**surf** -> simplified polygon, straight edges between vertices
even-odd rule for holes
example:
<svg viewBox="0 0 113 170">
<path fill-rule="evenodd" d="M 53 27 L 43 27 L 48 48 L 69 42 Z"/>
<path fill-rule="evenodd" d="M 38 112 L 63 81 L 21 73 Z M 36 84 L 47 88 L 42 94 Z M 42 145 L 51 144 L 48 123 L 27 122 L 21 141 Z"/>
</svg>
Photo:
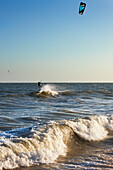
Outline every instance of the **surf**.
<svg viewBox="0 0 113 170">
<path fill-rule="evenodd" d="M 90 116 L 86 118 L 81 118 L 69 120 L 55 121 L 51 121 L 47 124 L 42 126 L 28 127 L 20 129 L 16 129 L 11 131 L 1 132 L 0 135 L 0 169 L 11 169 L 19 167 L 27 167 L 35 165 L 39 165 L 41 163 L 46 163 L 44 164 L 53 163 L 58 159 L 59 156 L 66 156 L 67 152 L 69 151 L 73 144 L 77 147 L 77 143 L 79 144 L 84 141 L 93 142 L 104 140 L 108 137 L 109 137 L 109 133 L 111 130 L 113 134 L 113 116 L 96 115 L 94 116 Z"/>
<path fill-rule="evenodd" d="M 42 86 L 38 94 L 37 92 L 37 95 L 41 96 L 46 96 L 44 97 L 49 96 L 50 96 L 54 97 L 58 95 L 58 93 L 55 89 L 55 86 L 54 86 L 47 84 L 43 86 Z"/>
</svg>

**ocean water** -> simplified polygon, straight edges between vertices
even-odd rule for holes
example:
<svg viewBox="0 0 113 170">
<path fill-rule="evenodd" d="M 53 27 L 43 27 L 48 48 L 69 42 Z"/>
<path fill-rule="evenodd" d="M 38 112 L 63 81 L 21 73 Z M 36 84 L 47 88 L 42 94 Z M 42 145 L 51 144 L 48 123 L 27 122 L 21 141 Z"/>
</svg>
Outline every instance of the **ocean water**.
<svg viewBox="0 0 113 170">
<path fill-rule="evenodd" d="M 113 83 L 69 83 L 43 84 L 41 88 L 38 87 L 36 83 L 1 83 L 0 86 L 0 169 L 12 169 L 23 170 L 52 169 L 58 170 L 65 169 L 113 169 Z"/>
</svg>

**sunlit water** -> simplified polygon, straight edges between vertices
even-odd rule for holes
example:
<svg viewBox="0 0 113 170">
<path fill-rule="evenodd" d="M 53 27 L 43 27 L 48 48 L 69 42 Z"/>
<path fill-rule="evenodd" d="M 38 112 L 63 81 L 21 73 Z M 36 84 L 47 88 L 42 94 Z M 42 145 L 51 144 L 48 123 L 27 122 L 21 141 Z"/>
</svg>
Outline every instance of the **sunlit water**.
<svg viewBox="0 0 113 170">
<path fill-rule="evenodd" d="M 113 84 L 85 83 L 69 83 L 43 84 L 40 89 L 36 83 L 1 83 L 0 86 L 0 169 L 11 169 L 15 168 L 23 170 L 50 169 L 100 169 L 104 168 L 109 169 L 113 168 L 113 93 Z"/>
</svg>

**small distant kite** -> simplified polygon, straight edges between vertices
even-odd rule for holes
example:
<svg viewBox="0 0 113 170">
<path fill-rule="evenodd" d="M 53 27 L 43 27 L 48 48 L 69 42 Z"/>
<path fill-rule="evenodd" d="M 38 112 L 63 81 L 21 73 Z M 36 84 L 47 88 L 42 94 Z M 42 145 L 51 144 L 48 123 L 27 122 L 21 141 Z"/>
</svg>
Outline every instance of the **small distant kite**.
<svg viewBox="0 0 113 170">
<path fill-rule="evenodd" d="M 86 5 L 86 3 L 81 2 L 79 8 L 79 13 L 81 16 L 84 12 Z"/>
</svg>

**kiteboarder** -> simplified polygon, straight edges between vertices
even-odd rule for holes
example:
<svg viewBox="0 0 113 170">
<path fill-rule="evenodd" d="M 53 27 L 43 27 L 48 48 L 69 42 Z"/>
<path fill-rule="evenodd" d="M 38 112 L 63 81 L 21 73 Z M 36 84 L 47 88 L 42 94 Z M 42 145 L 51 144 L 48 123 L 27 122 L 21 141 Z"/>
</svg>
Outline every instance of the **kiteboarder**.
<svg viewBox="0 0 113 170">
<path fill-rule="evenodd" d="M 38 81 L 38 87 L 41 87 L 42 86 L 40 81 L 39 83 Z"/>
</svg>

